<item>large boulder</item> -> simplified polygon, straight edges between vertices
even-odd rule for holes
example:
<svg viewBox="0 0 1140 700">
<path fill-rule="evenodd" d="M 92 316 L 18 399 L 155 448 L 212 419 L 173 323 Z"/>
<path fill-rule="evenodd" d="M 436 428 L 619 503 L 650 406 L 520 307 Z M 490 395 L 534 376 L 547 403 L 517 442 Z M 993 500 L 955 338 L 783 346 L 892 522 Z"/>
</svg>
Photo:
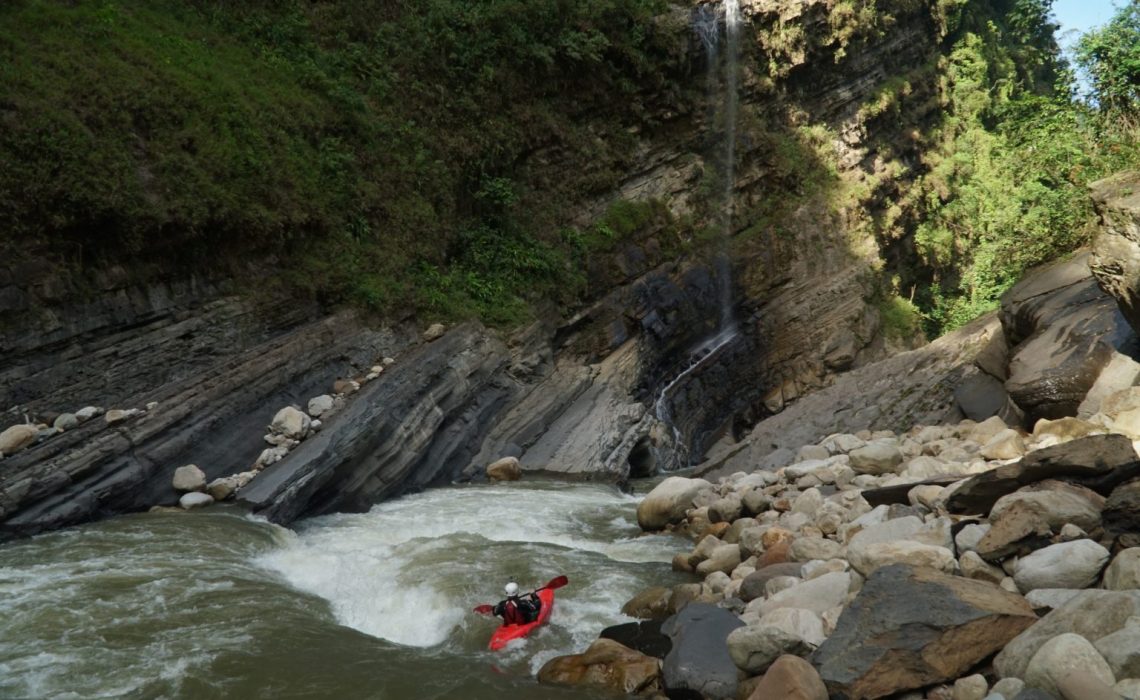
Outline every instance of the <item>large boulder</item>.
<svg viewBox="0 0 1140 700">
<path fill-rule="evenodd" d="M 637 508 L 637 517 L 640 527 L 646 531 L 660 530 L 668 525 L 680 522 L 684 517 L 687 510 L 693 507 L 693 502 L 700 494 L 713 488 L 712 484 L 703 479 L 692 479 L 676 476 L 665 479 L 646 495 Z"/>
<path fill-rule="evenodd" d="M 1029 662 L 1040 647 L 1049 640 L 1061 634 L 1070 632 L 1078 634 L 1094 644 L 1103 637 L 1119 630 L 1124 627 L 1129 617 L 1140 614 L 1140 591 L 1119 592 L 1092 589 L 1082 591 L 1058 608 L 1054 609 L 1034 625 L 1009 642 L 994 660 L 994 668 L 1002 678 L 1014 677 L 1024 678 Z"/>
<path fill-rule="evenodd" d="M 1091 185 L 1092 196 L 1102 223 L 1093 242 L 1089 266 L 1101 288 L 1114 299 L 1133 329 L 1140 329 L 1140 171 L 1128 171 L 1097 181 Z"/>
<path fill-rule="evenodd" d="M 755 609 L 764 615 L 781 608 L 793 608 L 821 613 L 844 603 L 851 586 L 851 574 L 847 572 L 829 572 L 818 577 L 786 588 L 763 600 L 755 601 L 748 606 L 750 610 Z"/>
<path fill-rule="evenodd" d="M 1132 334 L 1114 299 L 1099 288 L 1088 267 L 1090 254 L 1085 253 L 1033 271 L 1002 296 L 1000 317 L 1012 349 L 1005 386 L 1011 397 L 1033 420 L 1076 415 L 1080 404 L 1100 374 Z"/>
<path fill-rule="evenodd" d="M 1114 558 L 1104 573 L 1103 587 L 1110 590 L 1123 590 L 1140 589 L 1140 546 L 1121 550 Z"/>
<path fill-rule="evenodd" d="M 1105 498 L 1090 489 L 1056 480 L 1046 480 L 1004 496 L 996 502 L 990 513 L 991 519 L 999 515 L 1015 503 L 1022 503 L 1031 511 L 1039 515 L 1050 527 L 1059 532 L 1062 526 L 1067 523 L 1072 523 L 1088 531 L 1100 526 L 1101 512 L 1105 504 Z"/>
<path fill-rule="evenodd" d="M 901 564 L 876 569 L 839 618 L 834 634 L 812 655 L 812 660 L 832 695 L 860 698 L 876 698 L 961 677 L 973 666 L 1002 647 L 1038 619 L 1024 598 L 986 583 Z"/>
<path fill-rule="evenodd" d="M 668 616 L 669 603 L 672 596 L 672 589 L 665 587 L 652 587 L 637 594 L 623 605 L 621 612 L 628 616 L 643 619 L 651 619 L 664 618 Z"/>
<path fill-rule="evenodd" d="M 172 480 L 172 485 L 174 489 L 185 492 L 205 490 L 207 483 L 207 478 L 205 473 L 196 465 L 191 464 L 178 467 L 175 471 Z"/>
<path fill-rule="evenodd" d="M 494 481 L 516 481 L 520 479 L 522 475 L 521 465 L 518 459 L 512 456 L 508 456 L 495 461 L 487 466 L 486 473 L 489 480 Z"/>
<path fill-rule="evenodd" d="M 1048 479 L 1056 479 L 1084 486 L 1102 495 L 1107 495 L 1118 485 L 1140 475 L 1140 461 L 1129 438 L 1121 435 L 1094 435 L 1034 451 L 1017 462 L 1001 466 L 974 476 L 955 489 L 953 494 L 947 499 L 946 506 L 951 513 L 987 514 L 1000 498 L 1025 486 Z"/>
<path fill-rule="evenodd" d="M 704 603 L 691 603 L 662 624 L 662 632 L 670 637 L 674 648 L 666 655 L 662 668 L 665 685 L 668 691 L 688 691 L 699 693 L 708 700 L 727 700 L 735 698 L 738 681 L 738 670 L 728 650 L 727 639 L 730 633 L 744 624 L 737 616 L 726 610 Z"/>
<path fill-rule="evenodd" d="M 896 443 L 890 440 L 875 440 L 853 450 L 849 454 L 851 467 L 856 473 L 877 475 L 895 473 L 903 460 L 903 456 Z"/>
<path fill-rule="evenodd" d="M 566 685 L 587 686 L 627 695 L 652 695 L 661 692 L 660 681 L 659 660 L 628 648 L 610 639 L 601 638 L 597 640 L 582 654 L 555 657 L 542 666 L 537 677 L 540 682 Z"/>
</svg>

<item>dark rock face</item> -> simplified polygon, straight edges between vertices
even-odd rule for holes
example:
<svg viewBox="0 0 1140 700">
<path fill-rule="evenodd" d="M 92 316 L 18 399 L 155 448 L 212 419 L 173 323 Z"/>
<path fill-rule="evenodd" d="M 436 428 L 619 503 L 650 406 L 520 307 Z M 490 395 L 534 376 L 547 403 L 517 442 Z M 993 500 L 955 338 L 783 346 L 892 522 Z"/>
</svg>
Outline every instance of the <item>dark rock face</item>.
<svg viewBox="0 0 1140 700">
<path fill-rule="evenodd" d="M 958 678 L 980 661 L 996 651 L 1037 620 L 1026 600 L 991 584 L 896 563 L 876 570 L 840 617 L 835 632 L 814 653 L 811 660 L 834 698 L 875 698 Z"/>
<path fill-rule="evenodd" d="M 614 640 L 629 648 L 653 657 L 664 659 L 672 648 L 672 642 L 670 638 L 661 632 L 663 620 L 648 620 L 650 621 L 634 622 L 607 627 L 600 633 L 600 637 Z"/>
<path fill-rule="evenodd" d="M 239 493 L 238 500 L 276 522 L 288 523 L 301 516 L 340 511 L 362 511 L 385 498 L 454 477 L 468 464 L 490 421 L 510 396 L 510 389 L 495 378 L 508 359 L 505 345 L 488 337 L 479 326 L 469 325 L 452 331 L 439 340 L 420 348 L 362 390 L 331 423 L 261 475 Z"/>
<path fill-rule="evenodd" d="M 951 513 L 974 514 L 987 514 L 998 499 L 1027 485 L 1047 479 L 1056 479 L 1081 485 L 1106 496 L 1119 484 L 1140 476 L 1140 460 L 1127 437 L 1114 434 L 1089 436 L 1032 452 L 1019 461 L 974 476 L 955 492 L 947 501 L 947 508 Z"/>
<path fill-rule="evenodd" d="M 1115 352 L 1133 352 L 1136 336 L 1117 308 L 1114 300 L 1099 288 L 1089 269 L 1089 254 L 1085 254 L 1036 270 L 1002 296 L 1001 319 L 1011 351 L 1006 388 L 1014 402 L 1033 420 L 1077 415 L 1077 408 Z"/>
<path fill-rule="evenodd" d="M 1118 174 L 1092 184 L 1091 189 L 1094 203 L 1101 218 L 1101 227 L 1094 241 L 1090 267 L 1102 289 L 1115 299 L 1133 329 L 1140 329 L 1140 172 L 1133 171 Z"/>
<path fill-rule="evenodd" d="M 661 631 L 672 639 L 673 648 L 665 657 L 662 671 L 666 687 L 671 697 L 678 691 L 691 691 L 708 700 L 728 700 L 735 697 L 738 681 L 738 671 L 729 654 L 726 642 L 728 634 L 744 624 L 737 616 L 726 610 L 704 603 L 691 603 L 663 623 Z"/>
<path fill-rule="evenodd" d="M 306 402 L 311 396 L 326 392 L 337 375 L 353 365 L 368 366 L 378 355 L 396 351 L 402 343 L 390 334 L 369 331 L 352 317 L 344 314 L 300 326 L 222 360 L 216 358 L 206 370 L 140 395 L 137 404 L 158 400 L 158 407 L 138 418 L 109 426 L 101 417 L 4 460 L 0 488 L 0 537 L 32 534 L 117 513 L 144 509 L 156 504 L 174 504 L 178 496 L 171 484 L 174 469 L 188 463 L 198 464 L 210 479 L 248 469 L 265 446 L 261 439 L 267 425 L 281 406 Z M 168 363 L 178 362 L 167 351 L 159 354 Z"/>
<path fill-rule="evenodd" d="M 967 418 L 980 422 L 997 415 L 1008 425 L 1015 426 L 1024 424 L 1025 418 L 1021 410 L 1011 399 L 1003 383 L 990 375 L 980 372 L 966 378 L 954 388 L 954 396 L 958 405 Z"/>
</svg>

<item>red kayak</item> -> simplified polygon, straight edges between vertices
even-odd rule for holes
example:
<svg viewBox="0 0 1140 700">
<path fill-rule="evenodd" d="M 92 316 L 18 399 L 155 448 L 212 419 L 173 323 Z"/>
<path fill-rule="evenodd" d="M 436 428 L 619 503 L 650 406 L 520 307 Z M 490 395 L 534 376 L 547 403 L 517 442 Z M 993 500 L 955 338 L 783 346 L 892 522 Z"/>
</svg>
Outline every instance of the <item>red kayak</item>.
<svg viewBox="0 0 1140 700">
<path fill-rule="evenodd" d="M 545 588 L 536 592 L 542 603 L 537 620 L 526 624 L 502 625 L 493 633 L 489 644 L 489 648 L 496 651 L 502 649 L 510 641 L 524 637 L 548 620 L 552 611 L 554 600 L 554 588 Z"/>
</svg>

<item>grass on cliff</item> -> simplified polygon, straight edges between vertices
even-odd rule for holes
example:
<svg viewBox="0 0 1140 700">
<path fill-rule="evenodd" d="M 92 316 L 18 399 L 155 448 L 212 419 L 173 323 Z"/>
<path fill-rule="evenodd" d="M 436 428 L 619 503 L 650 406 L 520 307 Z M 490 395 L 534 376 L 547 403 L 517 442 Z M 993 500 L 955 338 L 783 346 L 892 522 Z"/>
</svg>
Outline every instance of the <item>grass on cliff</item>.
<svg viewBox="0 0 1140 700">
<path fill-rule="evenodd" d="M 0 224 L 5 252 L 33 251 L 74 269 L 98 260 L 224 266 L 246 258 L 274 257 L 283 273 L 275 284 L 330 300 L 361 303 L 384 312 L 417 311 L 440 316 L 480 315 L 493 322 L 512 322 L 534 297 L 566 289 L 571 260 L 583 251 L 558 234 L 567 205 L 609 193 L 634 143 L 625 128 L 646 111 L 645 95 L 672 91 L 685 30 L 659 18 L 665 0 L 424 0 L 420 2 L 353 2 L 170 0 L 16 0 L 0 5 L 0 181 Z M 546 153 L 549 171 L 523 165 L 534 153 Z"/>
</svg>

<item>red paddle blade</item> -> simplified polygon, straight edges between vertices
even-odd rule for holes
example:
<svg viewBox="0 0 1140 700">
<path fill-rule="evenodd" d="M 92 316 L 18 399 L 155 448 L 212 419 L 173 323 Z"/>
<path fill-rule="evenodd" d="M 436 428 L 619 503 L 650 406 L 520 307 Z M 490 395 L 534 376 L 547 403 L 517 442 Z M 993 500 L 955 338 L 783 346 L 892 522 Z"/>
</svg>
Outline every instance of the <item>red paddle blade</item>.
<svg viewBox="0 0 1140 700">
<path fill-rule="evenodd" d="M 548 582 L 542 589 L 558 589 L 568 584 L 568 578 L 564 575 L 555 578 Z"/>
<path fill-rule="evenodd" d="M 488 604 L 481 604 L 473 608 L 473 611 L 480 614 L 486 614 L 488 615 L 493 614 L 493 606 Z"/>
</svg>

